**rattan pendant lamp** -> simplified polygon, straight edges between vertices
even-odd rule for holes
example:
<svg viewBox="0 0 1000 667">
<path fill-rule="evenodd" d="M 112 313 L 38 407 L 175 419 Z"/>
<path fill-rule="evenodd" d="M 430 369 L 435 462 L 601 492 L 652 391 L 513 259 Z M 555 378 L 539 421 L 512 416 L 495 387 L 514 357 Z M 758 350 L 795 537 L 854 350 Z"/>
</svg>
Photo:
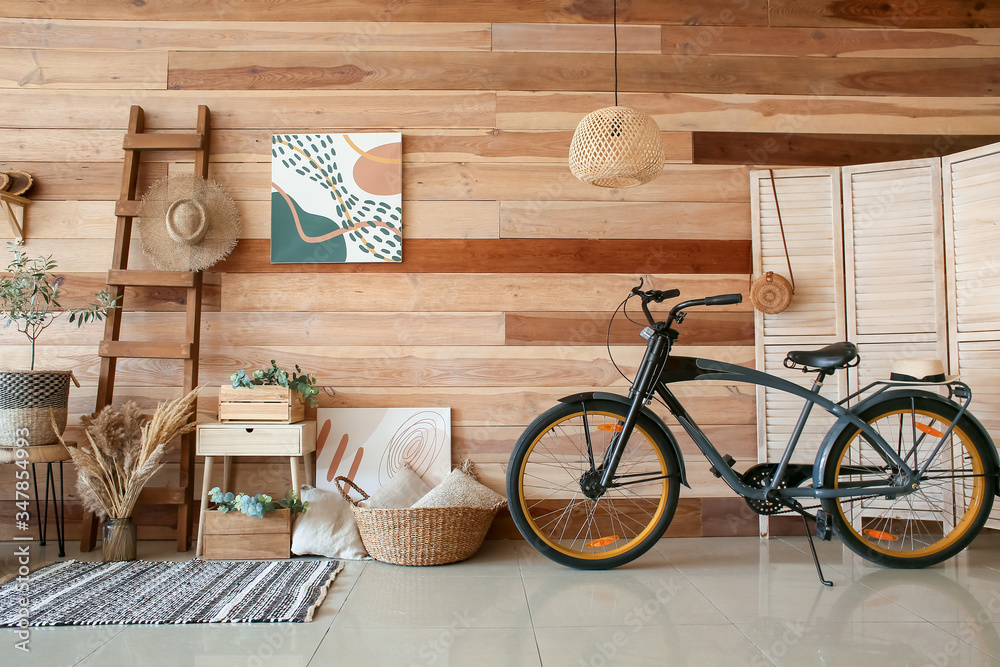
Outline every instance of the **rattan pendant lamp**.
<svg viewBox="0 0 1000 667">
<path fill-rule="evenodd" d="M 663 150 L 659 127 L 649 115 L 630 107 L 618 106 L 618 77 L 617 0 L 613 2 L 615 95 L 615 106 L 600 109 L 585 116 L 574 132 L 569 153 L 569 164 L 572 174 L 585 183 L 608 188 L 629 188 L 649 182 L 659 174 L 663 166 Z"/>
</svg>

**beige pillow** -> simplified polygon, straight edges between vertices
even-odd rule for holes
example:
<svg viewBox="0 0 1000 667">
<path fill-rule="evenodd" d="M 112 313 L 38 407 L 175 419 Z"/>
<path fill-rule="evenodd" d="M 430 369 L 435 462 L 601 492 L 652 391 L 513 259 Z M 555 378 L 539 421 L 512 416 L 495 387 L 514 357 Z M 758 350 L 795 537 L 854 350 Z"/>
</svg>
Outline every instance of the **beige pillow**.
<svg viewBox="0 0 1000 667">
<path fill-rule="evenodd" d="M 298 555 L 312 554 L 332 558 L 355 560 L 368 559 L 368 554 L 363 543 L 349 502 L 338 492 L 331 492 L 304 485 L 301 490 L 300 499 L 309 502 L 308 510 L 298 517 L 293 530 L 291 552 Z"/>
<path fill-rule="evenodd" d="M 408 508 L 430 491 L 431 487 L 412 470 L 409 465 L 404 464 L 394 476 L 372 494 L 368 500 L 362 501 L 360 505 L 367 508 L 390 509 Z"/>
<path fill-rule="evenodd" d="M 411 506 L 415 508 L 424 507 L 461 507 L 492 508 L 505 501 L 505 498 L 477 481 L 471 471 L 471 464 L 467 473 L 460 468 L 453 470 L 441 483 Z"/>
</svg>

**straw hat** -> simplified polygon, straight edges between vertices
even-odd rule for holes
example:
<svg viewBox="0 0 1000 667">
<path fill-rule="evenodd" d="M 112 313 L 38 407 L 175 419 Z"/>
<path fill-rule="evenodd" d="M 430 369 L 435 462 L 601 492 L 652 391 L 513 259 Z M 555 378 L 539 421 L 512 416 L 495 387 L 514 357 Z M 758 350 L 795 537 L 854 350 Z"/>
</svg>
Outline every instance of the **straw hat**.
<svg viewBox="0 0 1000 667">
<path fill-rule="evenodd" d="M 947 376 L 942 361 L 935 359 L 907 359 L 895 361 L 892 366 L 890 377 L 892 381 L 927 383 L 945 383 L 955 381 L 959 376 Z"/>
<path fill-rule="evenodd" d="M 22 195 L 30 189 L 33 183 L 33 178 L 29 173 L 17 170 L 0 173 L 0 190 L 5 191 L 9 194 L 17 196 Z"/>
<path fill-rule="evenodd" d="M 200 270 L 210 267 L 227 256 L 235 246 L 240 232 L 239 215 L 234 202 L 218 184 L 194 175 L 175 175 L 154 184 L 142 198 L 138 209 L 139 227 L 143 250 L 157 268 L 163 270 Z"/>
</svg>

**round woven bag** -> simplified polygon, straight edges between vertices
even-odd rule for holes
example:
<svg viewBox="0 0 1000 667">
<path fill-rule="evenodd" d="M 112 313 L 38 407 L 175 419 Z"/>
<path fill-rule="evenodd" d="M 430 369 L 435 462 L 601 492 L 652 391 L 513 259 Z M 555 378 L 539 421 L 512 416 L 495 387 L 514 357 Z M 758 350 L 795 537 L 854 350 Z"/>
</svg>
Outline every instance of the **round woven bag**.
<svg viewBox="0 0 1000 667">
<path fill-rule="evenodd" d="M 755 308 L 766 314 L 776 314 L 785 310 L 790 304 L 794 291 L 790 282 L 782 276 L 770 271 L 755 280 L 751 285 L 749 297 L 751 302 Z"/>
<path fill-rule="evenodd" d="M 45 445 L 59 442 L 52 426 L 52 414 L 61 433 L 65 430 L 68 414 L 68 406 L 71 371 L 0 371 L 0 446 L 13 447 L 19 438 L 24 438 L 29 446 Z"/>
</svg>

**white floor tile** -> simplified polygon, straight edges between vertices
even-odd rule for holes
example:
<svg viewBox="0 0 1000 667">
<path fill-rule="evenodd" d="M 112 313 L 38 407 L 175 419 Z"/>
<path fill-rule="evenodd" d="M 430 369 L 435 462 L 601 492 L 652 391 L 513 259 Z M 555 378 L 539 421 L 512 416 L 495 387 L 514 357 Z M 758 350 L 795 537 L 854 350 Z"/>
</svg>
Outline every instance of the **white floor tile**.
<svg viewBox="0 0 1000 667">
<path fill-rule="evenodd" d="M 574 572 L 543 576 L 524 576 L 524 583 L 533 624 L 536 628 L 547 627 L 622 625 L 646 625 L 711 624 L 728 623 L 726 617 L 684 577 L 672 567 L 665 566 L 658 572 L 646 570 L 614 573 Z"/>
<path fill-rule="evenodd" d="M 1000 664 L 1000 615 L 996 612 L 989 612 L 974 619 L 959 623 L 936 623 L 936 625 L 955 637 L 975 647 L 981 651 L 990 655 L 996 660 L 995 664 Z M 989 618 L 997 619 L 991 622 Z"/>
<path fill-rule="evenodd" d="M 109 665 L 320 667 L 333 664 L 380 665 L 568 666 L 719 665 L 843 665 L 850 667 L 913 665 L 1000 665 L 1000 536 L 985 535 L 956 558 L 925 570 L 892 570 L 863 561 L 836 541 L 816 544 L 833 589 L 819 584 L 805 537 L 666 539 L 635 562 L 614 570 L 580 571 L 551 562 L 520 540 L 487 542 L 479 554 L 462 563 L 428 568 L 410 568 L 374 562 L 346 562 L 311 624 L 66 627 L 31 629 L 31 654 L 15 651 L 13 631 L 0 629 L 0 665 L 105 667 Z M 185 560 L 193 554 L 177 553 L 173 542 L 142 542 L 139 556 L 149 560 Z M 67 558 L 99 560 L 100 551 L 80 555 L 77 543 L 69 543 Z M 35 554 L 39 562 L 57 559 L 53 542 Z"/>
<path fill-rule="evenodd" d="M 129 626 L 79 664 L 83 667 L 104 667 L 108 665 L 142 665 L 146 667 L 217 667 L 221 665 L 265 665 L 269 667 L 304 667 L 308 664 L 328 629 L 328 625 L 317 623 L 288 623 L 234 624 L 223 623 L 182 626 L 167 625 L 145 626 Z"/>
<path fill-rule="evenodd" d="M 571 628 L 535 628 L 542 664 L 546 667 L 603 667 L 611 665 L 633 667 L 661 667 L 665 665 L 708 667 L 731 667 L 735 665 L 759 665 L 763 667 L 771 664 L 740 631 L 730 625 L 637 626 L 606 626 Z"/>
<path fill-rule="evenodd" d="M 754 576 L 741 573 L 689 576 L 694 586 L 732 622 L 749 622 L 764 619 L 814 622 L 818 621 L 857 622 L 920 621 L 920 617 L 864 586 L 831 572 L 826 576 L 834 582 L 833 588 L 823 587 L 813 571 L 796 571 L 770 573 Z"/>
<path fill-rule="evenodd" d="M 446 576 L 424 573 L 425 569 L 369 563 L 333 623 L 335 627 L 447 627 L 457 621 L 472 627 L 530 627 L 530 620 L 521 577 Z"/>
<path fill-rule="evenodd" d="M 533 633 L 530 628 L 475 628 L 456 622 L 446 627 L 402 628 L 332 628 L 319 648 L 311 664 L 315 666 L 334 665 L 380 666 L 386 665 L 435 667 L 439 665 L 487 667 L 541 667 Z"/>
<path fill-rule="evenodd" d="M 780 621 L 770 621 L 738 626 L 777 667 L 841 666 L 846 667 L 913 667 L 957 665 L 983 667 L 996 665 L 994 658 L 939 628 L 925 623 L 855 623 Z"/>
<path fill-rule="evenodd" d="M 79 663 L 113 639 L 124 630 L 125 626 L 100 626 L 89 627 L 29 628 L 29 640 L 27 653 L 16 648 L 15 644 L 22 641 L 12 630 L 0 629 L 0 664 L 7 666 L 38 667 L 42 665 L 49 667 L 69 667 Z"/>
</svg>

